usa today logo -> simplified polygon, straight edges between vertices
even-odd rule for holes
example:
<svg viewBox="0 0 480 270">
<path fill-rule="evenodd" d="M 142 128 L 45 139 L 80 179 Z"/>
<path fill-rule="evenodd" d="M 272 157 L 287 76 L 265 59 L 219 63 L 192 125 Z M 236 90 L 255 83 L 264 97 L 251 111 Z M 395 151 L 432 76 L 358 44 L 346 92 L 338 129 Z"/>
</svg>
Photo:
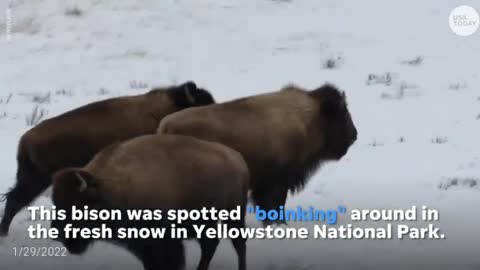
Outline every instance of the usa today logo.
<svg viewBox="0 0 480 270">
<path fill-rule="evenodd" d="M 459 6 L 452 10 L 449 16 L 449 24 L 452 31 L 456 34 L 460 36 L 469 36 L 473 34 L 478 30 L 479 26 L 479 15 L 475 9 L 469 6 L 463 5 L 464 6 Z"/>
</svg>

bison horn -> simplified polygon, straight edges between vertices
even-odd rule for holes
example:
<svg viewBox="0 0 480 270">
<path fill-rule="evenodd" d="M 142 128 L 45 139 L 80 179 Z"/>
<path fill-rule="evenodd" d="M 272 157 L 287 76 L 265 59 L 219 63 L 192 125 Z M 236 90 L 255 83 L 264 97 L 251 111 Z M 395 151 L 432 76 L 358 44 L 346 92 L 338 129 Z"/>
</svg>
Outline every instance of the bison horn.
<svg viewBox="0 0 480 270">
<path fill-rule="evenodd" d="M 82 192 L 86 190 L 87 188 L 87 181 L 82 177 L 80 173 L 76 172 L 75 173 L 76 177 L 77 176 L 80 181 L 80 186 L 78 190 L 80 192 Z"/>
<path fill-rule="evenodd" d="M 191 89 L 187 87 L 186 89 L 185 87 L 185 94 L 187 98 L 188 101 L 192 104 L 196 103 L 195 102 L 195 99 L 191 92 Z"/>
<path fill-rule="evenodd" d="M 183 86 L 184 92 L 185 90 L 185 95 L 188 101 L 192 104 L 196 103 L 195 102 L 195 99 L 192 92 L 196 90 L 197 88 L 196 84 L 194 82 L 190 81 L 189 81 L 183 84 Z"/>
</svg>

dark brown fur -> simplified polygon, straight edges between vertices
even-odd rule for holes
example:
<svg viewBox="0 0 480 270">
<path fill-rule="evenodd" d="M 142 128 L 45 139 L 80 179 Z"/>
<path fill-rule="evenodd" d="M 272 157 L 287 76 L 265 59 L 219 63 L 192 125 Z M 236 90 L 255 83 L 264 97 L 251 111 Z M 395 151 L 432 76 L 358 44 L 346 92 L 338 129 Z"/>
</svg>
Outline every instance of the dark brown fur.
<svg viewBox="0 0 480 270">
<path fill-rule="evenodd" d="M 181 85 L 155 89 L 142 95 L 114 98 L 89 104 L 44 121 L 28 131 L 22 136 L 19 143 L 17 157 L 18 165 L 16 185 L 5 195 L 6 203 L 4 214 L 0 227 L 0 235 L 7 235 L 12 218 L 51 184 L 51 174 L 62 168 L 83 166 L 100 150 L 109 144 L 142 135 L 155 133 L 158 123 L 164 116 L 189 107 L 211 104 L 215 101 L 206 90 L 197 88 L 193 82 L 188 82 Z"/>
<path fill-rule="evenodd" d="M 264 94 L 199 108 L 192 108 L 167 116 L 159 125 L 158 134 L 178 134 L 189 135 L 206 140 L 222 143 L 242 153 L 248 163 L 252 176 L 251 187 L 253 200 L 264 209 L 272 209 L 285 204 L 288 191 L 301 189 L 310 176 L 323 161 L 339 159 L 345 155 L 350 145 L 356 140 L 357 132 L 349 114 L 344 93 L 339 92 L 334 86 L 325 85 L 310 92 L 295 86 L 288 86 L 277 92 Z"/>
<path fill-rule="evenodd" d="M 60 209 L 69 210 L 74 205 L 81 210 L 86 204 L 91 209 L 161 209 L 165 211 L 171 209 L 201 209 L 201 207 L 231 210 L 242 206 L 242 219 L 238 221 L 226 221 L 230 226 L 239 228 L 244 226 L 245 207 L 247 200 L 249 173 L 247 165 L 240 154 L 234 150 L 220 144 L 203 141 L 188 136 L 174 135 L 146 135 L 125 142 L 110 146 L 96 155 L 83 169 L 65 169 L 55 174 L 53 181 L 53 203 Z M 181 268 L 184 263 L 182 240 L 167 238 L 168 239 L 126 240 L 114 239 L 118 244 L 124 246 L 139 258 L 147 269 L 163 269 L 176 270 Z M 203 251 L 198 270 L 206 270 L 218 244 L 219 239 L 199 239 Z M 92 240 L 88 239 L 65 239 L 63 236 L 60 240 L 70 252 L 78 254 L 85 252 Z M 109 227 L 158 227 L 167 226 L 162 222 L 137 222 L 125 221 L 108 222 Z M 245 239 L 231 239 L 239 258 L 239 270 L 245 270 L 246 252 Z M 77 228 L 98 226 L 102 221 L 92 222 L 66 220 L 52 222 L 52 226 L 62 232 L 65 224 L 73 222 Z M 196 224 L 215 225 L 216 221 L 191 221 L 188 225 Z"/>
</svg>

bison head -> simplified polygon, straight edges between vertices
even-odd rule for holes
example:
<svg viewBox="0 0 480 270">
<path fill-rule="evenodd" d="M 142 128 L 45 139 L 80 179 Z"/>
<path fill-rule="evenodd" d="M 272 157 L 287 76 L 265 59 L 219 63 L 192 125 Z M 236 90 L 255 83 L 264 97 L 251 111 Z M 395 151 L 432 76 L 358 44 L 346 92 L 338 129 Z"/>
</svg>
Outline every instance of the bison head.
<svg viewBox="0 0 480 270">
<path fill-rule="evenodd" d="M 173 88 L 172 92 L 176 105 L 181 108 L 186 108 L 190 107 L 199 106 L 209 105 L 215 103 L 215 101 L 211 94 L 206 90 L 201 88 L 197 88 L 196 83 L 190 81 Z"/>
<path fill-rule="evenodd" d="M 148 92 L 149 97 L 161 97 L 165 94 L 170 97 L 170 99 L 175 104 L 176 110 L 180 110 L 191 107 L 209 105 L 215 103 L 213 96 L 207 90 L 197 87 L 195 83 L 191 81 L 189 81 L 182 84 L 181 85 L 163 88 L 156 88 Z"/>
<path fill-rule="evenodd" d="M 357 139 L 357 130 L 353 122 L 347 106 L 345 93 L 338 91 L 336 87 L 327 84 L 313 91 L 313 93 L 318 99 L 320 103 L 320 120 L 322 127 L 323 147 L 322 153 L 326 159 L 332 159 L 337 160 L 343 157 L 347 152 L 349 148 Z"/>
<path fill-rule="evenodd" d="M 71 215 L 72 206 L 74 206 L 78 209 L 83 209 L 86 204 L 91 208 L 98 206 L 99 202 L 96 198 L 95 192 L 90 188 L 88 186 L 93 184 L 93 177 L 86 172 L 74 169 L 65 169 L 55 174 L 53 178 L 53 187 L 52 200 L 57 210 L 64 210 L 66 213 L 66 220 L 54 220 L 50 223 L 52 228 L 56 228 L 59 232 L 59 238 L 55 240 L 59 240 L 67 249 L 71 254 L 81 254 L 85 252 L 92 241 L 91 239 L 73 238 L 65 238 L 64 228 L 69 224 L 76 228 L 85 228 L 95 226 L 87 221 L 82 221 L 72 220 Z"/>
</svg>

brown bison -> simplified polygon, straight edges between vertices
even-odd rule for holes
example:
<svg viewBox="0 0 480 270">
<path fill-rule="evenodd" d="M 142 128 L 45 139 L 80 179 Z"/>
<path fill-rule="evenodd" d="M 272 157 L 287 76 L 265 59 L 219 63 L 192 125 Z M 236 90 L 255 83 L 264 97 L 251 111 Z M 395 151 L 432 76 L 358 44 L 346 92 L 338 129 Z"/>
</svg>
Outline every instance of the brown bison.
<svg viewBox="0 0 480 270">
<path fill-rule="evenodd" d="M 171 209 L 183 209 L 190 210 L 214 207 L 218 210 L 233 210 L 241 206 L 241 219 L 225 221 L 231 227 L 244 228 L 245 207 L 247 200 L 249 173 L 248 168 L 242 156 L 234 150 L 217 143 L 202 141 L 189 136 L 173 135 L 145 135 L 125 142 L 112 145 L 99 152 L 85 167 L 78 169 L 64 169 L 55 174 L 53 181 L 53 202 L 59 210 L 64 210 L 68 213 L 73 206 L 82 210 L 86 205 L 91 209 L 160 209 L 164 211 Z M 110 240 L 125 247 L 143 263 L 145 269 L 166 269 L 173 270 L 180 269 L 184 266 L 183 244 L 181 240 L 170 237 L 163 239 L 117 239 Z M 52 221 L 52 227 L 58 229 L 60 233 L 59 239 L 71 253 L 79 254 L 85 252 L 92 240 L 79 238 L 66 238 L 62 232 L 68 222 L 77 228 L 98 228 L 103 221 L 74 221 L 68 219 L 61 221 Z M 214 239 L 200 238 L 201 258 L 198 269 L 207 269 L 220 240 Z M 124 221 L 107 221 L 107 225 L 111 228 L 139 227 L 146 228 L 168 226 L 162 221 Z M 244 270 L 246 266 L 246 239 L 236 238 L 232 242 L 239 258 L 239 269 Z M 214 227 L 217 221 L 191 221 L 182 226 L 205 225 L 209 228 Z"/>
<path fill-rule="evenodd" d="M 168 116 L 161 121 L 158 130 L 158 134 L 180 134 L 193 136 L 201 139 L 222 143 L 240 152 L 244 157 L 250 169 L 252 198 L 262 209 L 273 209 L 285 204 L 288 191 L 294 191 L 302 188 L 309 177 L 323 161 L 337 160 L 344 156 L 357 137 L 357 132 L 347 108 L 346 97 L 333 86 L 328 84 L 310 91 L 292 85 L 284 87 L 281 91 L 244 98 L 224 103 L 198 108 L 191 108 Z"/>
<path fill-rule="evenodd" d="M 3 198 L 7 200 L 3 217 L 0 226 L 0 235 L 7 235 L 12 220 L 17 213 L 34 199 L 50 185 L 52 173 L 62 168 L 83 166 L 100 150 L 112 143 L 147 134 L 154 134 L 158 126 L 159 121 L 168 114 L 190 107 L 212 104 L 214 100 L 208 91 L 197 88 L 193 82 L 188 82 L 178 86 L 154 89 L 147 93 L 140 95 L 114 98 L 89 104 L 42 122 L 25 133 L 20 139 L 17 156 L 18 167 L 16 185 Z"/>
</svg>

